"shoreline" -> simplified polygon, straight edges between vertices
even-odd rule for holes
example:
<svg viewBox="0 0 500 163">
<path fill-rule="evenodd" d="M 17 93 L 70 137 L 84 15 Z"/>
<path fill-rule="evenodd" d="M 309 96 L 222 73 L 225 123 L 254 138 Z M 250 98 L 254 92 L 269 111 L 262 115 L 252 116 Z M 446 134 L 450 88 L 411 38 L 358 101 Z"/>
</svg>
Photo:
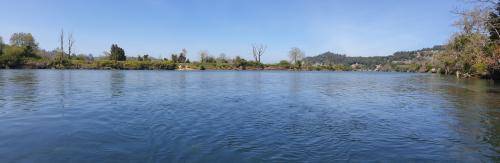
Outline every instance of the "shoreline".
<svg viewBox="0 0 500 163">
<path fill-rule="evenodd" d="M 488 81 L 492 82 L 496 84 L 500 84 L 500 80 L 496 80 L 490 77 L 480 76 L 475 75 L 467 77 L 456 77 L 455 75 L 429 72 L 413 72 L 391 71 L 349 71 L 343 70 L 345 71 L 333 70 L 278 70 L 274 69 L 270 70 L 271 69 L 256 70 L 252 69 L 248 70 L 228 69 L 211 69 L 201 70 L 197 69 L 185 70 L 173 69 L 175 70 L 157 69 L 58 69 L 54 68 L 46 69 L 37 68 L 39 69 L 25 68 L 6 69 L 2 68 L 0 71 L 7 70 L 42 70 L 65 71 L 65 70 L 72 71 L 112 71 L 116 72 L 121 71 L 145 71 L 156 72 L 160 71 L 169 72 L 194 72 L 198 73 L 207 72 L 280 72 L 301 73 L 308 72 L 315 73 L 315 72 L 322 73 L 320 72 L 326 73 L 328 72 L 331 73 L 378 73 L 382 74 L 386 73 L 390 74 L 391 73 L 412 74 L 435 75 L 452 78 L 455 78 L 461 80 L 481 80 Z"/>
</svg>

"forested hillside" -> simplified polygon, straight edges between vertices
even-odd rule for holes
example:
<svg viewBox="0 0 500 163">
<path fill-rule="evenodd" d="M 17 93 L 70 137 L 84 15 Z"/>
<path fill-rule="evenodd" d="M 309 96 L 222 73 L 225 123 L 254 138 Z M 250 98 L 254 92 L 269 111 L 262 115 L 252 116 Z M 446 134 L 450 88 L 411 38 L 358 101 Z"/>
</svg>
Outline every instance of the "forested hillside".
<svg viewBox="0 0 500 163">
<path fill-rule="evenodd" d="M 401 51 L 397 52 L 392 55 L 388 56 L 357 57 L 351 57 L 344 54 L 338 54 L 330 52 L 326 52 L 322 54 L 312 57 L 308 57 L 304 59 L 306 64 L 312 66 L 324 66 L 337 65 L 350 66 L 356 64 L 363 65 L 362 69 L 369 70 L 373 70 L 377 68 L 377 66 L 389 65 L 393 65 L 397 67 L 398 64 L 410 64 L 425 61 L 431 62 L 433 56 L 438 53 L 444 50 L 444 46 L 439 45 L 431 48 L 426 48 L 418 50 L 410 51 Z M 392 70 L 386 68 L 387 71 Z"/>
</svg>

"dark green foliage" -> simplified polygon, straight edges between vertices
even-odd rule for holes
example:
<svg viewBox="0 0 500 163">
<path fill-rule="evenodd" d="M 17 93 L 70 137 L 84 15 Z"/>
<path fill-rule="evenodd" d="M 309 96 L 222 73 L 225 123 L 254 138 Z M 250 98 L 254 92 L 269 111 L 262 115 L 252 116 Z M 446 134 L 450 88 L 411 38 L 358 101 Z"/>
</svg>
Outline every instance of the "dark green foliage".
<svg viewBox="0 0 500 163">
<path fill-rule="evenodd" d="M 387 57 L 349 57 L 345 55 L 337 54 L 329 52 L 327 52 L 320 55 L 313 57 L 308 57 L 304 59 L 304 62 L 311 65 L 348 65 L 357 64 L 355 63 L 366 65 L 371 68 L 371 67 L 375 67 L 376 65 L 385 63 L 387 62 L 389 58 Z"/>
<path fill-rule="evenodd" d="M 403 51 L 397 52 L 390 56 L 385 56 L 363 57 L 351 57 L 344 55 L 328 52 L 319 55 L 314 57 L 308 57 L 304 59 L 304 62 L 310 65 L 322 66 L 341 65 L 349 66 L 355 64 L 360 64 L 365 66 L 369 69 L 374 69 L 378 65 L 388 64 L 393 61 L 407 61 L 416 60 L 420 57 L 432 57 L 433 53 L 444 50 L 444 46 L 437 45 L 431 48 L 426 48 L 418 50 L 412 51 Z"/>
<path fill-rule="evenodd" d="M 151 57 L 150 59 L 149 55 L 145 54 L 147 55 L 140 56 L 140 54 L 137 58 L 138 61 L 151 61 Z"/>
<path fill-rule="evenodd" d="M 144 61 L 151 61 L 151 58 L 150 60 L 149 55 L 144 55 L 143 58 Z"/>
<path fill-rule="evenodd" d="M 110 60 L 117 61 L 124 61 L 126 60 L 125 51 L 117 45 L 115 44 L 114 43 L 111 47 L 110 54 Z"/>
<path fill-rule="evenodd" d="M 189 61 L 186 56 L 187 55 L 187 51 L 186 49 L 182 49 L 182 51 L 179 55 L 175 54 L 172 54 L 171 56 L 171 60 L 175 63 L 188 63 Z"/>
<path fill-rule="evenodd" d="M 187 60 L 186 53 L 180 53 L 179 57 L 178 58 L 178 62 L 181 63 L 186 63 Z"/>
<path fill-rule="evenodd" d="M 237 68 L 246 69 L 246 65 L 247 67 L 248 65 L 247 61 L 239 56 L 238 56 L 234 59 L 233 64 L 233 66 Z"/>
<path fill-rule="evenodd" d="M 171 60 L 175 63 L 179 63 L 178 59 L 178 55 L 176 54 L 172 54 L 171 56 Z"/>
<path fill-rule="evenodd" d="M 498 43 L 500 40 L 500 2 L 498 2 L 495 7 L 495 10 L 491 12 L 489 18 L 487 28 L 490 34 L 490 41 Z"/>
<path fill-rule="evenodd" d="M 3 50 L 5 46 L 3 40 L 3 39 L 0 35 L 0 55 L 4 54 L 3 53 Z"/>
</svg>

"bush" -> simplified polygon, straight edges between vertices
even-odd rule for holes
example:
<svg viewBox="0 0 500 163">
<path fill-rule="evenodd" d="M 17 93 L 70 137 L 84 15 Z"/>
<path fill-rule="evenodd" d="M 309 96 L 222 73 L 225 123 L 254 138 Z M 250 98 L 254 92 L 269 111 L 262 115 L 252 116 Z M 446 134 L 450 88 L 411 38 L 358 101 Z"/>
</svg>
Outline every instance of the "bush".
<svg viewBox="0 0 500 163">
<path fill-rule="evenodd" d="M 287 69 L 291 67 L 291 65 L 288 61 L 284 60 L 283 60 L 279 62 L 278 65 L 280 67 L 287 68 Z"/>
<path fill-rule="evenodd" d="M 103 69 L 101 68 L 108 69 L 122 69 L 123 67 L 121 62 L 114 61 L 108 60 L 99 60 L 101 61 L 96 61 L 97 65 L 97 67 Z"/>
<path fill-rule="evenodd" d="M 170 61 L 155 61 L 153 62 L 152 63 L 152 67 L 150 67 L 150 69 L 153 68 L 151 69 L 167 70 L 175 70 L 177 67 L 178 66 L 174 63 Z"/>
<path fill-rule="evenodd" d="M 1 55 L 0 58 L 0 63 L 1 67 L 10 68 L 16 68 L 21 66 L 22 62 L 23 55 L 25 51 L 24 48 L 15 46 L 10 46 L 5 49 L 5 54 Z"/>
<path fill-rule="evenodd" d="M 486 73 L 488 69 L 488 65 L 484 63 L 475 63 L 472 67 L 473 71 L 477 73 L 482 74 Z"/>
</svg>

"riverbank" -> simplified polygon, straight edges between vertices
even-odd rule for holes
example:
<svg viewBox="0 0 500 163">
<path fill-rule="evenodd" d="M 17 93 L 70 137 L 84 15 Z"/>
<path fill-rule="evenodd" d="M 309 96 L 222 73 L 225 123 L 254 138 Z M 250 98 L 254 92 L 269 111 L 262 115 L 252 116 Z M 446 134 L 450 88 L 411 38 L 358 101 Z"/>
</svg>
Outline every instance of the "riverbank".
<svg viewBox="0 0 500 163">
<path fill-rule="evenodd" d="M 14 67 L 7 67 L 3 69 L 51 69 L 74 70 L 157 70 L 180 71 L 202 71 L 206 70 L 215 71 L 232 71 L 230 70 L 239 71 L 326 71 L 349 72 L 393 72 L 416 73 L 428 73 L 448 75 L 453 76 L 457 76 L 457 78 L 472 78 L 491 79 L 499 82 L 499 71 L 493 71 L 493 75 L 485 74 L 472 74 L 474 75 L 456 73 L 454 74 L 445 74 L 443 70 L 433 68 L 416 70 L 396 69 L 357 69 L 347 66 L 340 65 L 330 66 L 314 66 L 306 65 L 299 67 L 295 67 L 290 65 L 276 64 L 246 65 L 237 65 L 229 63 L 201 63 L 197 62 L 191 63 L 174 63 L 170 61 L 152 60 L 154 61 L 136 61 L 132 60 L 128 61 L 122 61 L 100 60 L 95 61 L 71 60 L 61 63 L 57 63 L 47 60 L 25 60 L 20 66 Z"/>
</svg>

